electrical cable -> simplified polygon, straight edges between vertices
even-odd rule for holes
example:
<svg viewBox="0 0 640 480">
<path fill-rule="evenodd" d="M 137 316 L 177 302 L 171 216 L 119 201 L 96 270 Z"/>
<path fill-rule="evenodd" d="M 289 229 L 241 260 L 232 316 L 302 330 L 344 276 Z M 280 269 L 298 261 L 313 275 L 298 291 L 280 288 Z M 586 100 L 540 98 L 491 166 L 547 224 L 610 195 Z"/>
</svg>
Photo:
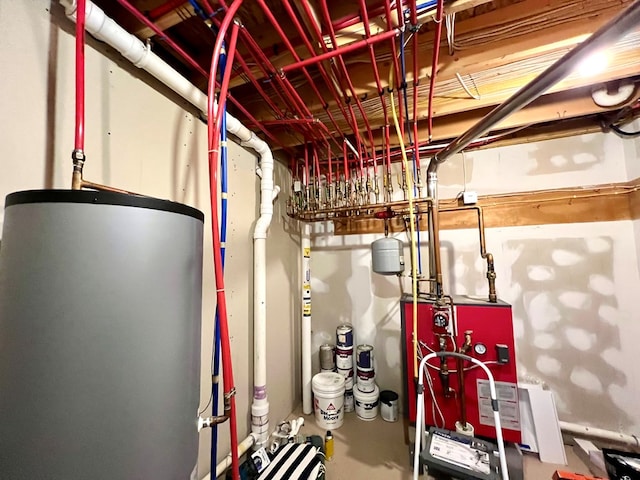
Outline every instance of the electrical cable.
<svg viewBox="0 0 640 480">
<path fill-rule="evenodd" d="M 623 130 L 619 127 L 613 124 L 612 124 L 608 127 L 612 130 L 617 134 L 623 137 L 628 138 L 633 138 L 640 137 L 640 131 L 632 132 L 628 132 Z"/>
<path fill-rule="evenodd" d="M 411 175 L 407 175 L 408 183 L 408 197 L 410 224 L 411 240 L 410 245 L 412 272 L 412 308 L 413 322 L 414 378 L 418 373 L 418 361 L 417 356 L 418 352 L 417 333 L 417 299 L 418 295 L 417 276 L 417 256 L 416 252 L 415 215 L 413 201 L 413 181 Z M 402 154 L 402 160 L 405 171 L 408 169 L 408 162 L 403 137 L 402 137 L 394 100 L 393 93 L 389 92 L 392 115 Z M 390 66 L 389 75 L 389 85 L 393 84 L 394 71 Z"/>
</svg>

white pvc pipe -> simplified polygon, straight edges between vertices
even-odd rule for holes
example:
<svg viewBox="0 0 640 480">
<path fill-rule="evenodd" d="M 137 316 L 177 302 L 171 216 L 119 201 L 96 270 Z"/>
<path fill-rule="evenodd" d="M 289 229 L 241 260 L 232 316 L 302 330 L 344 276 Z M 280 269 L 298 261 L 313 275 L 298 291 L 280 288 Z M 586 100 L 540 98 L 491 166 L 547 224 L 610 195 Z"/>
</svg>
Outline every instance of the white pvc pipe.
<svg viewBox="0 0 640 480">
<path fill-rule="evenodd" d="M 268 422 L 269 406 L 266 394 L 266 237 L 273 213 L 273 203 L 280 190 L 274 183 L 274 162 L 272 153 L 267 144 L 248 129 L 236 118 L 226 113 L 227 131 L 237 137 L 243 146 L 255 150 L 260 158 L 256 172 L 261 178 L 261 191 L 260 216 L 256 223 L 253 235 L 254 241 L 254 398 L 252 406 L 252 431 L 257 449 L 265 445 L 268 439 Z M 138 67 L 146 71 L 177 93 L 207 115 L 207 96 L 190 82 L 156 55 L 140 40 L 122 28 L 91 1 L 86 1 L 86 30 L 96 38 L 110 45 Z M 67 16 L 75 21 L 76 0 L 60 0 L 66 9 Z"/>
<path fill-rule="evenodd" d="M 252 434 L 248 435 L 237 447 L 238 457 L 240 457 L 246 453 L 253 445 L 255 441 L 255 439 Z M 222 476 L 227 469 L 231 466 L 232 461 L 230 453 L 216 466 L 216 478 Z M 211 475 L 207 474 L 202 480 L 211 480 Z"/>
<path fill-rule="evenodd" d="M 638 437 L 634 435 L 630 435 L 618 432 L 597 428 L 582 425 L 568 422 L 560 421 L 559 425 L 562 431 L 565 433 L 580 437 L 584 437 L 593 438 L 620 444 L 628 445 L 633 447 L 640 448 L 640 442 Z"/>
<path fill-rule="evenodd" d="M 311 277 L 310 264 L 311 243 L 310 241 L 311 225 L 305 222 L 302 226 L 301 243 L 302 265 L 301 271 L 302 289 L 302 324 L 301 333 L 302 337 L 301 341 L 302 347 L 302 393 L 303 413 L 308 415 L 313 412 L 311 389 L 312 372 L 311 361 L 311 288 L 310 281 Z"/>
<path fill-rule="evenodd" d="M 414 448 L 413 479 L 418 480 L 419 476 L 420 454 L 421 442 L 424 436 L 423 430 L 424 424 L 424 377 L 426 365 L 428 361 L 439 356 L 450 356 L 464 359 L 477 365 L 484 370 L 489 380 L 490 394 L 491 399 L 498 446 L 501 474 L 503 480 L 509 480 L 509 477 L 501 425 L 498 407 L 497 396 L 494 378 L 488 367 L 483 363 L 475 358 L 455 352 L 435 352 L 429 354 L 421 360 L 419 367 L 418 388 L 416 422 Z"/>
<path fill-rule="evenodd" d="M 251 407 L 252 417 L 252 432 L 256 438 L 255 445 L 256 449 L 266 446 L 269 435 L 269 405 L 267 397 L 266 376 L 266 321 L 267 317 L 266 304 L 267 294 L 266 263 L 266 241 L 268 229 L 273 215 L 273 203 L 279 192 L 279 187 L 274 185 L 274 162 L 272 153 L 267 144 L 252 133 L 250 139 L 241 141 L 242 146 L 253 148 L 260 156 L 260 167 L 257 172 L 261 179 L 260 186 L 261 190 L 260 215 L 256 223 L 253 234 L 254 248 L 254 383 L 253 402 Z"/>
</svg>

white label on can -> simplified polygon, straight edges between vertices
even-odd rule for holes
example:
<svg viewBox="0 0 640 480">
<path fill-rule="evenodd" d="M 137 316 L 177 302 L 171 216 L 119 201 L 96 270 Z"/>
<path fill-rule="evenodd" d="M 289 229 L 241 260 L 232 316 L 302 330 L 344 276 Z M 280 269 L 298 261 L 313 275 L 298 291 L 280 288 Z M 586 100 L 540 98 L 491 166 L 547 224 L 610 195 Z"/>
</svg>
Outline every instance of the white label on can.
<svg viewBox="0 0 640 480">
<path fill-rule="evenodd" d="M 337 353 L 336 358 L 336 362 L 337 368 L 343 370 L 352 369 L 353 365 L 352 353 L 348 353 L 350 354 Z"/>
<path fill-rule="evenodd" d="M 505 428 L 518 431 L 521 429 L 520 425 L 518 395 L 517 390 L 517 384 L 509 382 L 495 382 L 501 426 Z M 479 422 L 483 425 L 494 426 L 494 417 L 491 403 L 489 381 L 482 379 L 477 379 L 477 386 L 479 417 Z"/>
</svg>

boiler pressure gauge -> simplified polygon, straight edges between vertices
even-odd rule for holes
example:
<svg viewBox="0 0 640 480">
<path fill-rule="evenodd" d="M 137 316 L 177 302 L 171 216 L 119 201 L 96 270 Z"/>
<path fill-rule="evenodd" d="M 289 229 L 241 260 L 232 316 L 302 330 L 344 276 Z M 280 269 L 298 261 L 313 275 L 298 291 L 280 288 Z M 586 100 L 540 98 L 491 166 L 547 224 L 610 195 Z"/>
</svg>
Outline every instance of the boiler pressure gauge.
<svg viewBox="0 0 640 480">
<path fill-rule="evenodd" d="M 448 316 L 446 312 L 442 311 L 436 311 L 433 318 L 434 324 L 437 327 L 442 328 L 446 328 L 448 324 Z"/>
<path fill-rule="evenodd" d="M 482 355 L 486 354 L 487 350 L 487 348 L 485 344 L 481 343 L 476 343 L 474 347 L 475 354 Z"/>
</svg>

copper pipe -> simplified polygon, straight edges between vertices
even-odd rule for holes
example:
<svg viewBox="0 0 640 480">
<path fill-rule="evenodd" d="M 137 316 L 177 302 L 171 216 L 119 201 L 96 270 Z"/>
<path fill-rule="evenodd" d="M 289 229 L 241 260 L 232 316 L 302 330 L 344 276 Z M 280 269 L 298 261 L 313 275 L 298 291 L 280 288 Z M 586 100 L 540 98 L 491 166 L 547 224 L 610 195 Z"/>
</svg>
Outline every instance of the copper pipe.
<svg viewBox="0 0 640 480">
<path fill-rule="evenodd" d="M 466 409 L 465 386 L 464 363 L 463 359 L 457 356 L 457 369 L 459 385 L 460 414 L 460 421 L 462 428 L 466 430 L 467 422 Z M 463 344 L 459 349 L 459 353 L 466 354 L 471 347 L 471 331 L 465 331 L 465 340 Z"/>
<path fill-rule="evenodd" d="M 480 249 L 481 257 L 487 261 L 487 276 L 489 288 L 489 302 L 493 303 L 497 303 L 497 297 L 495 284 L 496 276 L 494 264 L 494 256 L 486 251 L 485 228 L 484 226 L 483 211 L 481 206 L 472 206 L 468 207 L 446 208 L 440 211 L 465 211 L 474 210 L 477 212 Z"/>
<path fill-rule="evenodd" d="M 145 196 L 133 192 L 113 187 L 92 182 L 82 179 L 80 179 L 81 184 L 81 188 L 86 188 L 99 191 L 103 191 L 117 193 L 132 195 L 141 196 Z M 74 181 L 75 179 L 75 171 L 74 173 Z"/>
<path fill-rule="evenodd" d="M 637 26 L 640 21 L 640 0 L 636 0 L 629 7 L 614 18 L 587 39 L 549 67 L 542 73 L 493 110 L 476 124 L 454 140 L 432 157 L 427 171 L 428 181 L 428 195 L 437 199 L 437 172 L 439 165 L 443 163 L 453 155 L 463 150 L 474 140 L 488 131 L 497 124 L 515 112 L 520 110 L 538 98 L 550 88 L 571 73 L 575 67 L 592 53 L 608 46 L 620 39 L 628 32 Z M 433 254 L 436 271 L 436 277 L 441 277 L 441 264 L 439 260 L 439 239 L 436 226 L 433 238 L 430 238 L 430 262 Z M 489 277 L 490 289 L 494 287 L 494 270 Z M 438 205 L 436 199 L 432 210 L 437 218 Z M 493 270 L 493 257 L 487 259 Z"/>
<path fill-rule="evenodd" d="M 289 216 L 306 221 L 323 221 L 332 218 L 338 218 L 337 213 L 357 213 L 359 219 L 371 218 L 374 211 L 382 211 L 396 206 L 400 210 L 393 211 L 397 215 L 408 212 L 408 203 L 405 199 L 399 201 L 388 202 L 373 204 L 339 207 L 327 209 L 323 209 L 312 212 L 305 212 L 297 214 L 288 213 Z M 422 205 L 429 205 L 433 202 L 429 197 L 414 200 L 414 206 L 418 207 L 415 214 L 425 213 L 418 208 Z M 361 212 L 368 212 L 362 215 Z"/>
</svg>

